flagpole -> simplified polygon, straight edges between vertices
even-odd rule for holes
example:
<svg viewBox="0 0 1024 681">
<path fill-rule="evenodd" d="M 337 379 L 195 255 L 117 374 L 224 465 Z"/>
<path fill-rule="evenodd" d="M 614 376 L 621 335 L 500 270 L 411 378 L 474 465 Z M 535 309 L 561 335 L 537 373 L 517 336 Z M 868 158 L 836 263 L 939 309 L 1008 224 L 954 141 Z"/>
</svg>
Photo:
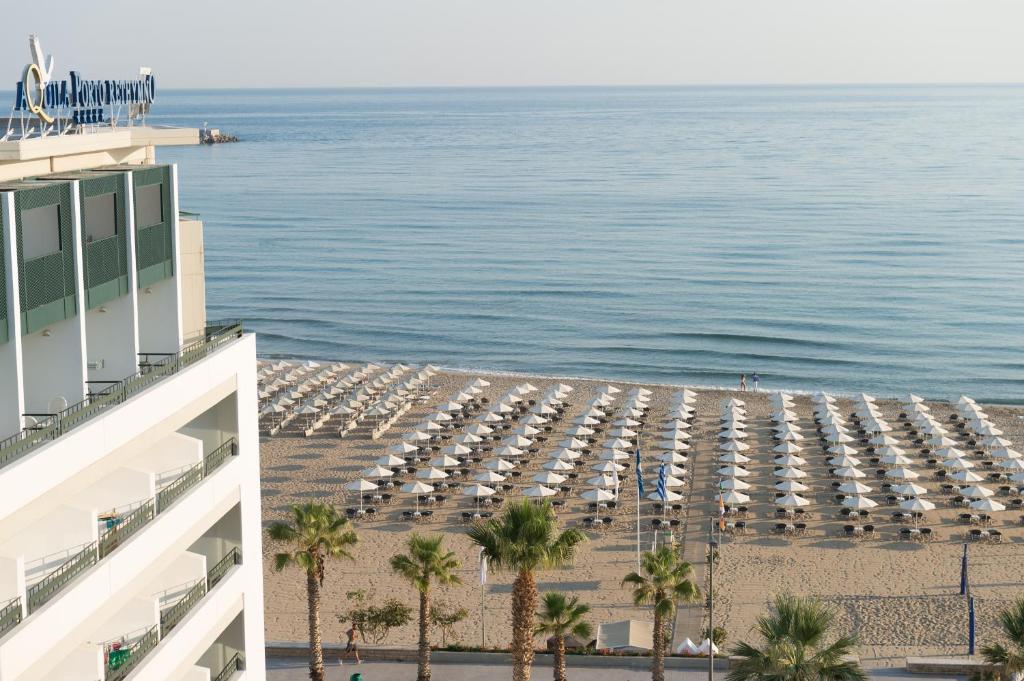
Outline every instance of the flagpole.
<svg viewBox="0 0 1024 681">
<path fill-rule="evenodd" d="M 636 545 L 637 573 L 639 574 L 641 570 L 641 561 L 640 538 L 641 533 L 640 524 L 640 510 L 641 496 L 640 491 L 642 470 L 640 464 L 640 439 L 638 435 L 636 453 L 636 468 L 635 473 L 637 477 L 636 492 L 637 497 L 636 520 Z"/>
</svg>

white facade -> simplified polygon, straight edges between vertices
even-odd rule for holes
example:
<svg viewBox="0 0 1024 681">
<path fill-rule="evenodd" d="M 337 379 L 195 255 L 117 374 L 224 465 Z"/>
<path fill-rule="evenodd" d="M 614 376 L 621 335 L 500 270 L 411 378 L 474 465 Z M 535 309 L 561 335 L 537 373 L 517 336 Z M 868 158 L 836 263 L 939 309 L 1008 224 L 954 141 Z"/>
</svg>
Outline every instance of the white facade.
<svg viewBox="0 0 1024 681">
<path fill-rule="evenodd" d="M 265 679 L 259 462 L 256 408 L 255 339 L 234 323 L 195 327 L 205 320 L 201 298 L 183 291 L 183 272 L 195 278 L 197 266 L 181 260 L 199 252 L 201 273 L 201 225 L 178 218 L 177 167 L 155 165 L 154 145 L 192 140 L 192 135 L 135 131 L 0 143 L 0 220 L 3 226 L 0 331 L 0 681 L 237 679 Z M 59 252 L 30 255 L 25 230 L 42 223 L 29 210 L 48 199 L 61 202 Z M 85 197 L 107 191 L 111 188 L 120 218 L 105 246 L 90 237 Z M 134 199 L 144 184 L 157 184 L 165 208 L 143 225 Z M 116 237 L 122 239 L 120 270 L 101 259 L 101 247 L 116 253 Z M 63 278 L 61 295 L 54 295 L 43 275 Z"/>
</svg>

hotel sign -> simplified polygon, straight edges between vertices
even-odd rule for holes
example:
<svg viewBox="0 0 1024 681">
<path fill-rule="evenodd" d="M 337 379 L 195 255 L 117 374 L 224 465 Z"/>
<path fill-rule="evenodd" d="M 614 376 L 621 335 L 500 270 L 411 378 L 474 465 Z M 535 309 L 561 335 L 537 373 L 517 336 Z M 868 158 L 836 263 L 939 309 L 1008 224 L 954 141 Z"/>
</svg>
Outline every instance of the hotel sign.
<svg viewBox="0 0 1024 681">
<path fill-rule="evenodd" d="M 155 98 L 155 80 L 148 69 L 140 69 L 140 77 L 129 80 L 91 80 L 83 78 L 78 71 L 70 71 L 68 80 L 52 80 L 53 58 L 49 56 L 44 59 L 37 36 L 30 36 L 30 47 L 32 62 L 24 67 L 21 80 L 16 84 L 13 110 L 21 114 L 23 127 L 27 117 L 37 117 L 42 127 L 58 125 L 57 135 L 79 126 L 101 124 L 115 126 L 119 120 L 131 120 L 144 117 Z"/>
</svg>

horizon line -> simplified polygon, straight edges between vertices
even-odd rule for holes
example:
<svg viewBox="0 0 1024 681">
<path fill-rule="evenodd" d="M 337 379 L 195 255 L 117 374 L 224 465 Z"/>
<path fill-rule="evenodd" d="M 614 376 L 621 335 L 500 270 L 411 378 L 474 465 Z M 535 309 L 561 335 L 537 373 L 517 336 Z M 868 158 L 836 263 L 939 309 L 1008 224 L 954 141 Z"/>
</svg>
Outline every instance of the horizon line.
<svg viewBox="0 0 1024 681">
<path fill-rule="evenodd" d="M 486 89 L 537 89 L 664 88 L 771 88 L 794 87 L 799 88 L 832 87 L 870 87 L 1003 86 L 1007 87 L 1024 86 L 1024 81 L 887 81 L 883 82 L 851 81 L 823 82 L 781 82 L 759 83 L 755 82 L 691 83 L 613 83 L 591 84 L 570 83 L 560 84 L 492 84 L 446 85 L 442 84 L 422 85 L 296 85 L 220 86 L 216 85 L 202 86 L 169 86 L 163 89 L 168 91 L 181 90 L 208 90 L 212 91 L 237 90 L 459 90 Z"/>
</svg>

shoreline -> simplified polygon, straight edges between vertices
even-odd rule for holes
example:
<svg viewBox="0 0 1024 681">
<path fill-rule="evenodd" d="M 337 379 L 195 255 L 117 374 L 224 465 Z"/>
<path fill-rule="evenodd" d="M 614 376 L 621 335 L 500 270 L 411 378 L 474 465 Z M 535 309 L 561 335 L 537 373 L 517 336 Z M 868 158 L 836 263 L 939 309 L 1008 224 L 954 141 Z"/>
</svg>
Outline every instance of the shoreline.
<svg viewBox="0 0 1024 681">
<path fill-rule="evenodd" d="M 258 353 L 256 358 L 286 361 L 329 363 L 340 362 L 353 365 L 369 362 L 380 364 L 404 363 L 416 366 L 429 364 L 437 367 L 442 373 L 458 375 L 488 376 L 568 382 L 603 383 L 619 383 L 623 385 L 675 389 L 689 388 L 695 390 L 731 393 L 768 394 L 783 392 L 793 396 L 808 397 L 821 392 L 838 398 L 851 399 L 861 392 L 840 391 L 823 388 L 813 389 L 793 388 L 782 386 L 761 387 L 758 391 L 742 391 L 735 386 L 678 382 L 666 382 L 639 380 L 629 378 L 562 374 L 547 374 L 522 370 L 508 370 L 483 367 L 458 367 L 428 362 L 424 363 L 395 359 L 383 359 L 377 360 L 328 358 L 312 355 L 298 355 L 291 353 Z M 958 393 L 952 392 L 940 397 L 919 393 L 908 387 L 904 392 L 893 393 L 871 392 L 874 397 L 887 401 L 898 401 L 910 392 L 920 395 L 928 402 L 946 403 L 962 394 L 969 394 L 979 403 L 1011 408 L 1024 408 L 1024 395 L 1018 400 L 998 398 L 978 397 L 972 393 Z"/>
</svg>

